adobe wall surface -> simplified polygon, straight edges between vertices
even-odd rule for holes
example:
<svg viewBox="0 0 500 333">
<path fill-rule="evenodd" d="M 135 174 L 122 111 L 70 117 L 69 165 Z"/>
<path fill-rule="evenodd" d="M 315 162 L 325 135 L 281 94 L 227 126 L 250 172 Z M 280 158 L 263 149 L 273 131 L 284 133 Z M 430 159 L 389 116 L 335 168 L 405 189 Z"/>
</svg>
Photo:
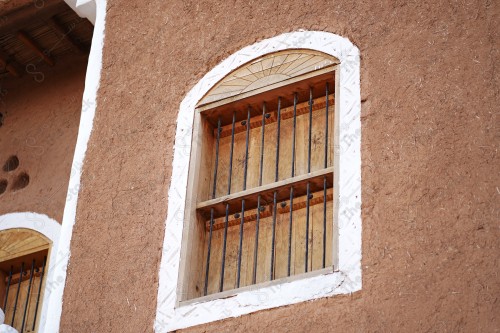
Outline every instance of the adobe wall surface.
<svg viewBox="0 0 500 333">
<path fill-rule="evenodd" d="M 6 79 L 1 82 L 0 112 L 4 113 L 4 123 L 0 130 L 0 179 L 6 179 L 9 184 L 5 193 L 0 196 L 0 215 L 12 212 L 34 212 L 47 215 L 61 223 L 64 208 L 80 117 L 86 67 L 86 57 L 69 62 L 58 63 L 54 68 L 30 71 L 20 79 Z M 19 158 L 19 168 L 6 173 L 2 168 L 7 159 L 14 154 Z M 14 191 L 16 181 L 23 172 L 29 175 L 29 183 L 25 188 Z"/>
<path fill-rule="evenodd" d="M 350 296 L 335 297 L 257 313 L 184 330 L 188 332 L 247 332 L 268 330 L 275 332 L 477 331 L 493 332 L 500 327 L 499 230 L 498 127 L 495 123 L 498 112 L 499 77 L 494 64 L 498 60 L 499 8 L 491 1 L 452 2 L 395 2 L 252 1 L 136 1 L 109 0 L 102 77 L 94 126 L 84 167 L 63 306 L 61 332 L 151 332 L 155 315 L 159 265 L 163 238 L 178 105 L 188 91 L 206 72 L 232 53 L 259 40 L 302 28 L 329 31 L 349 38 L 361 50 L 362 144 L 363 290 Z"/>
</svg>

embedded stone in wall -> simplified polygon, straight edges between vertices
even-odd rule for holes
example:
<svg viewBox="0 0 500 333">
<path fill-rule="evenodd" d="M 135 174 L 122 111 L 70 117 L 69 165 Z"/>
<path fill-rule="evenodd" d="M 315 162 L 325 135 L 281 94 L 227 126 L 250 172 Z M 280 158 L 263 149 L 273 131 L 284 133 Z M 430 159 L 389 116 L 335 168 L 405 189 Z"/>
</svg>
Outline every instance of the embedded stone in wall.
<svg viewBox="0 0 500 333">
<path fill-rule="evenodd" d="M 21 172 L 16 178 L 12 187 L 13 192 L 14 191 L 17 191 L 22 189 L 28 186 L 30 179 L 29 175 L 25 172 Z"/>
<path fill-rule="evenodd" d="M 19 160 L 17 156 L 15 155 L 13 155 L 9 157 L 3 166 L 3 171 L 8 172 L 12 171 L 18 168 L 19 164 Z"/>
<path fill-rule="evenodd" d="M 4 193 L 6 191 L 8 184 L 7 180 L 3 179 L 1 180 L 0 181 L 0 195 Z"/>
</svg>

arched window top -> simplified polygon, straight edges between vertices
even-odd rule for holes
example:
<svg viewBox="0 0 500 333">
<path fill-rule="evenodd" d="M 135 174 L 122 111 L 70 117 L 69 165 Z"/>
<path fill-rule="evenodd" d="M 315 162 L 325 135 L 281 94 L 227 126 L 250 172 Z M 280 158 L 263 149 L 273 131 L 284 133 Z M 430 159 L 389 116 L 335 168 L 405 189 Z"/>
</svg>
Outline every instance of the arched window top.
<svg viewBox="0 0 500 333">
<path fill-rule="evenodd" d="M 198 105 L 204 105 L 212 102 L 231 97 L 275 84 L 340 63 L 337 58 L 325 53 L 308 49 L 290 49 L 267 54 L 251 61 L 238 68 L 226 76 L 211 89 Z"/>
<path fill-rule="evenodd" d="M 4 262 L 13 258 L 21 256 L 28 253 L 31 253 L 49 248 L 51 241 L 41 234 L 33 230 L 21 228 L 17 229 L 12 229 L 0 231 L 0 262 Z"/>
</svg>

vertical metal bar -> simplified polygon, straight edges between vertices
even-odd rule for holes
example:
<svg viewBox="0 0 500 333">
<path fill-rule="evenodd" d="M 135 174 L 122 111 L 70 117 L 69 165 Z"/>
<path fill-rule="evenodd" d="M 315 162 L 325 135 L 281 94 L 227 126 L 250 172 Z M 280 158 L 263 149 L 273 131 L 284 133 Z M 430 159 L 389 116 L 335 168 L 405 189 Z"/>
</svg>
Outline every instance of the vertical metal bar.
<svg viewBox="0 0 500 333">
<path fill-rule="evenodd" d="M 290 208 L 289 217 L 289 229 L 288 250 L 288 259 L 287 272 L 287 276 L 290 276 L 291 268 L 291 254 L 292 234 L 292 229 L 293 209 L 293 200 L 294 192 L 293 185 L 290 189 L 290 203 L 289 210 Z"/>
<path fill-rule="evenodd" d="M 245 201 L 243 198 L 242 202 L 242 206 L 240 223 L 239 236 L 238 258 L 237 265 L 237 275 L 236 288 L 239 288 L 240 284 L 241 265 L 242 249 L 243 232 L 244 228 L 243 229 L 244 224 L 245 206 Z"/>
<path fill-rule="evenodd" d="M 205 274 L 204 295 L 206 296 L 208 291 L 208 287 L 209 269 L 210 264 L 211 248 L 212 235 L 213 231 L 214 215 L 214 208 L 211 208 L 210 213 L 209 237 L 207 247 L 208 247 L 207 251 L 206 270 Z"/>
<path fill-rule="evenodd" d="M 259 180 L 259 186 L 263 185 L 262 184 L 263 172 L 264 154 L 265 130 L 265 121 L 268 116 L 266 113 L 266 105 L 264 101 L 263 106 L 262 120 L 261 131 L 261 140 L 260 159 Z"/>
<path fill-rule="evenodd" d="M 293 200 L 294 190 L 292 185 L 290 188 L 290 201 L 289 224 L 289 229 L 288 252 L 288 259 L 287 272 L 287 276 L 290 276 L 291 270 L 291 253 L 292 233 L 293 211 Z M 294 93 L 293 121 L 292 144 L 292 159 L 291 176 L 293 179 L 295 172 L 295 156 L 296 124 L 296 120 L 297 98 L 297 93 Z"/>
<path fill-rule="evenodd" d="M 223 248 L 221 266 L 221 274 L 220 278 L 219 291 L 222 292 L 223 290 L 224 279 L 225 261 L 227 241 L 227 234 L 229 214 L 229 205 L 227 202 L 226 207 L 225 222 L 224 227 Z M 236 114 L 234 111 L 233 113 L 230 150 L 229 164 L 228 187 L 227 195 L 231 194 L 231 189 L 232 167 L 233 161 L 234 141 Z"/>
<path fill-rule="evenodd" d="M 306 225 L 305 254 L 305 272 L 308 272 L 308 262 L 309 242 L 309 224 L 310 204 L 310 184 L 308 180 L 307 184 L 307 188 L 306 209 Z"/>
<path fill-rule="evenodd" d="M 327 82 L 326 85 L 326 96 L 325 117 L 325 134 L 324 161 L 324 168 L 326 169 L 328 166 L 328 147 L 329 127 L 329 122 L 328 124 L 329 116 L 329 86 Z"/>
<path fill-rule="evenodd" d="M 278 192 L 274 191 L 273 206 L 273 213 L 272 236 L 271 258 L 270 271 L 270 280 L 273 280 L 274 276 L 274 267 L 275 245 L 275 235 L 277 212 L 277 193 Z M 281 97 L 278 97 L 277 124 L 276 152 L 275 173 L 275 182 L 277 182 L 279 178 L 279 161 L 280 139 L 280 131 L 281 109 Z"/>
<path fill-rule="evenodd" d="M 240 223 L 239 238 L 238 263 L 237 261 L 237 276 L 236 287 L 239 288 L 240 284 L 241 262 L 242 250 L 242 246 L 244 226 L 245 201 L 244 198 L 242 201 L 242 210 Z M 246 190 L 247 179 L 248 161 L 248 152 L 250 129 L 250 107 L 249 105 L 247 110 L 246 131 L 246 139 L 245 156 L 244 171 L 243 186 L 243 190 Z"/>
<path fill-rule="evenodd" d="M 310 183 L 308 180 L 307 185 L 306 211 L 306 222 L 305 257 L 305 272 L 309 271 L 308 270 L 308 263 L 309 241 L 309 222 L 310 216 L 309 218 L 310 208 Z M 312 132 L 312 112 L 313 100 L 312 87 L 310 87 L 309 94 L 309 128 L 308 139 L 309 137 L 308 146 L 308 174 L 311 170 L 311 154 Z"/>
<path fill-rule="evenodd" d="M 257 208 L 256 229 L 255 239 L 254 254 L 254 263 L 252 280 L 252 284 L 256 284 L 257 265 L 258 245 L 259 228 L 260 220 L 260 214 L 261 210 L 260 201 L 261 197 L 262 196 L 258 195 L 257 202 Z"/>
<path fill-rule="evenodd" d="M 229 165 L 228 185 L 228 189 L 227 194 L 229 195 L 231 192 L 232 171 L 233 157 L 234 145 L 234 141 L 236 113 L 234 111 L 233 113 L 232 125 L 231 138 L 230 152 Z"/>
<path fill-rule="evenodd" d="M 12 278 L 13 270 L 13 266 L 11 266 L 11 267 L 7 284 L 6 288 L 6 292 L 5 297 L 3 309 L 6 314 L 7 311 L 7 303 L 10 286 Z"/>
<path fill-rule="evenodd" d="M 42 267 L 42 270 L 40 275 L 40 279 L 37 298 L 35 309 L 34 317 L 32 327 L 32 331 L 36 330 L 35 329 L 36 324 L 37 316 L 39 305 L 41 293 L 42 284 L 43 280 L 46 263 L 47 258 L 45 256 Z"/>
<path fill-rule="evenodd" d="M 326 264 L 326 233 L 327 227 L 326 229 L 327 223 L 327 181 L 326 176 L 324 176 L 323 185 L 323 250 L 322 267 L 325 268 Z M 329 118 L 328 120 L 329 114 L 329 86 L 326 82 L 326 95 L 325 118 L 325 140 L 324 155 L 325 153 L 324 160 L 324 168 L 326 169 L 328 165 L 328 148 L 329 126 Z"/>
<path fill-rule="evenodd" d="M 308 165 L 307 172 L 310 173 L 311 171 L 311 154 L 312 134 L 312 113 L 313 101 L 312 86 L 309 91 L 309 96 L 310 94 L 309 101 L 309 122 L 308 141 Z"/>
<path fill-rule="evenodd" d="M 211 208 L 210 215 L 210 221 L 209 234 L 207 254 L 206 269 L 205 276 L 204 295 L 207 296 L 208 284 L 209 270 L 211 251 L 211 245 L 213 229 L 214 217 L 214 208 Z M 216 189 L 218 168 L 219 148 L 220 137 L 221 127 L 221 120 L 219 115 L 218 121 L 216 141 L 216 145 L 214 173 L 213 180 L 212 195 L 212 199 L 214 199 L 216 195 Z"/>
<path fill-rule="evenodd" d="M 220 278 L 219 291 L 222 292 L 223 290 L 224 281 L 225 261 L 226 252 L 227 238 L 228 221 L 229 217 L 229 204 L 226 204 L 225 217 L 224 227 L 223 248 L 221 266 L 221 274 Z"/>
<path fill-rule="evenodd" d="M 250 131 L 250 108 L 249 106 L 247 111 L 246 130 L 246 139 L 245 154 L 244 173 L 243 186 L 243 190 L 246 190 L 247 182 L 248 161 L 248 159 L 249 141 Z"/>
<path fill-rule="evenodd" d="M 294 93 L 294 99 L 293 118 L 293 125 L 292 144 L 292 160 L 291 177 L 294 177 L 295 173 L 295 153 L 296 133 L 296 112 L 298 100 L 297 93 Z"/>
<path fill-rule="evenodd" d="M 260 201 L 261 197 L 259 193 L 257 200 L 257 209 L 256 230 L 255 234 L 254 257 L 254 263 L 252 280 L 252 284 L 256 283 L 257 266 L 258 252 L 258 240 L 259 234 L 260 214 L 261 210 Z M 264 156 L 265 130 L 266 108 L 265 101 L 263 104 L 262 120 L 261 129 L 261 142 L 260 155 L 259 178 L 259 186 L 263 185 L 262 184 L 262 180 Z"/>
<path fill-rule="evenodd" d="M 216 188 L 217 182 L 218 166 L 219 152 L 220 134 L 222 129 L 221 128 L 221 119 L 219 115 L 217 128 L 216 145 L 216 153 L 215 158 L 214 173 L 212 191 L 212 198 L 213 200 L 216 196 Z"/>
<path fill-rule="evenodd" d="M 34 270 L 35 262 L 35 261 L 33 258 L 30 272 L 30 276 L 29 283 L 24 307 L 23 318 L 21 328 L 21 332 L 19 333 L 23 333 L 24 331 L 25 324 L 26 318 L 27 309 L 30 296 L 32 282 Z"/>
<path fill-rule="evenodd" d="M 14 322 L 17 309 L 18 297 L 19 297 L 20 287 L 24 270 L 24 262 L 22 262 L 21 269 L 19 277 L 18 286 L 15 300 L 13 312 L 11 323 L 11 326 L 14 326 Z"/>
<path fill-rule="evenodd" d="M 270 276 L 270 280 L 273 280 L 274 274 L 274 264 L 275 244 L 275 232 L 277 209 L 277 191 L 274 191 L 273 202 L 273 215 L 272 236 L 272 244 L 271 255 Z"/>
<path fill-rule="evenodd" d="M 276 153 L 275 174 L 275 182 L 277 182 L 279 178 L 279 161 L 280 141 L 280 131 L 281 111 L 281 97 L 278 97 L 277 124 L 276 148 Z"/>
</svg>

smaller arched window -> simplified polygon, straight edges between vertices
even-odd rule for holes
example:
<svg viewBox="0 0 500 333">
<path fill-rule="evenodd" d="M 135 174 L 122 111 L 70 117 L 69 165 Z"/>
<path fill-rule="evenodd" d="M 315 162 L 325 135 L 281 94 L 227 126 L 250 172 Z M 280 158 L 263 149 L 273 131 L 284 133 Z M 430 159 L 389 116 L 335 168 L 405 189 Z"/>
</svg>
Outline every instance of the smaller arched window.
<svg viewBox="0 0 500 333">
<path fill-rule="evenodd" d="M 37 232 L 27 229 L 16 228 L 0 231 L 0 302 L 0 308 L 5 312 L 5 323 L 15 328 L 19 332 L 37 332 L 40 322 L 44 293 L 45 279 L 47 275 L 47 260 L 52 242 Z"/>
<path fill-rule="evenodd" d="M 55 288 L 61 281 L 54 281 L 54 267 L 61 265 L 56 258 L 59 241 L 61 226 L 58 222 L 45 215 L 31 212 L 17 212 L 0 215 L 0 306 L 5 312 L 5 324 L 13 327 L 20 332 L 39 332 L 54 331 L 48 327 L 52 322 L 47 315 L 49 304 L 52 300 Z"/>
<path fill-rule="evenodd" d="M 183 252 L 184 264 L 181 302 L 209 295 L 224 296 L 223 292 L 315 272 L 333 271 L 333 212 L 334 118 L 337 59 L 322 53 L 309 50 L 291 50 L 269 54 L 244 65 L 223 79 L 201 100 L 196 109 L 188 184 L 184 240 L 187 245 Z"/>
</svg>

